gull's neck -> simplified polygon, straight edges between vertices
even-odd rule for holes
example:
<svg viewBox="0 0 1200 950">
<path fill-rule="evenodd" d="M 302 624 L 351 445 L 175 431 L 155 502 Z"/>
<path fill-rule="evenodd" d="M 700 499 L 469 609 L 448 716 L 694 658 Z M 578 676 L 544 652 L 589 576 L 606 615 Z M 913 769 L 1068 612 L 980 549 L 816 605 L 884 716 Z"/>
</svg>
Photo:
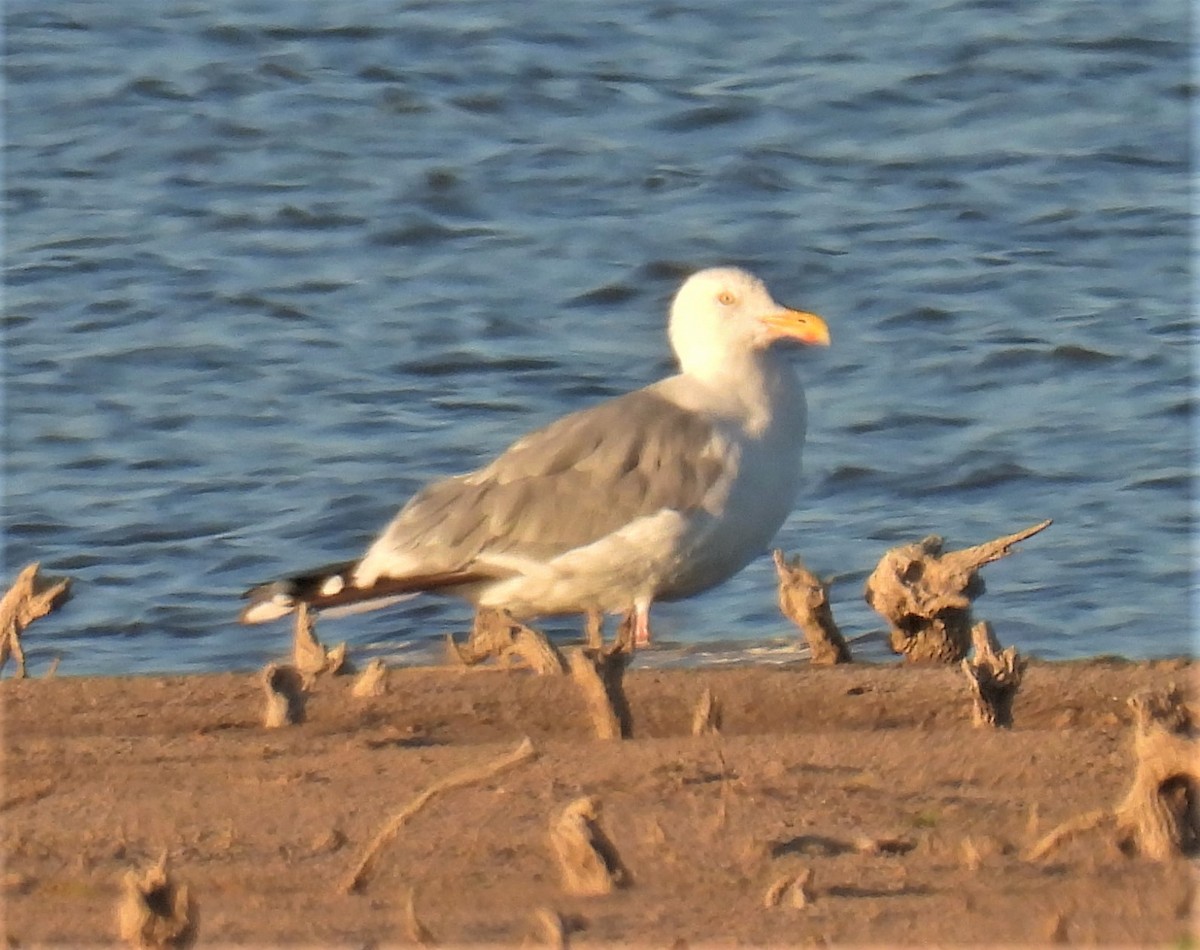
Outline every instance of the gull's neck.
<svg viewBox="0 0 1200 950">
<path fill-rule="evenodd" d="M 691 380 L 705 395 L 705 400 L 723 414 L 737 417 L 750 432 L 762 432 L 772 425 L 783 421 L 778 417 L 798 413 L 803 416 L 803 393 L 793 369 L 782 352 L 769 350 L 743 350 L 714 360 L 692 361 L 682 367 L 681 378 Z"/>
</svg>

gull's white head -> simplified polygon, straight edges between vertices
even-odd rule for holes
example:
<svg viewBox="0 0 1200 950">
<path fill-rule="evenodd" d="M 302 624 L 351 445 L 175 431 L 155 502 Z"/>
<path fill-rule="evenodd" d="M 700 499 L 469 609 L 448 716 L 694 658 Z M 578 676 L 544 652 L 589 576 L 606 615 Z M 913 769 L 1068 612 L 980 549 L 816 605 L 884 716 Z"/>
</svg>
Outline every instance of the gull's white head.
<svg viewBox="0 0 1200 950">
<path fill-rule="evenodd" d="M 723 267 L 703 270 L 688 278 L 677 293 L 671 305 L 669 328 L 669 338 L 684 373 L 708 377 L 719 376 L 735 368 L 747 357 L 767 349 L 778 341 L 789 340 L 811 345 L 828 345 L 831 339 L 825 322 L 814 314 L 787 308 L 775 302 L 761 280 L 739 268 Z"/>
</svg>

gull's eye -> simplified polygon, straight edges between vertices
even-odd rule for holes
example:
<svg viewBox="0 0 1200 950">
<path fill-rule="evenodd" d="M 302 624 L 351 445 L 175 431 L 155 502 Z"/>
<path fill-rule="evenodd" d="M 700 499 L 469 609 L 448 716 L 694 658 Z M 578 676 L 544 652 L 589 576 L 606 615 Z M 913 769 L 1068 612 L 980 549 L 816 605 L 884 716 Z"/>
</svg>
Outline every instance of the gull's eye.
<svg viewBox="0 0 1200 950">
<path fill-rule="evenodd" d="M 734 303 L 736 298 L 732 292 L 727 291 L 723 291 L 717 295 L 718 302 L 723 305 L 730 305 Z"/>
</svg>

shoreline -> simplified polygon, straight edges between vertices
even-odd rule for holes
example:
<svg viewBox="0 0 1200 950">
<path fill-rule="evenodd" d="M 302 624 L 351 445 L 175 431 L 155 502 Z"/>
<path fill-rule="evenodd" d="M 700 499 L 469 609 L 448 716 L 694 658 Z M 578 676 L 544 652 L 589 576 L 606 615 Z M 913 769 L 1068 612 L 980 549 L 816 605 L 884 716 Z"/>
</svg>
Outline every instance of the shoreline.
<svg viewBox="0 0 1200 950">
<path fill-rule="evenodd" d="M 797 631 L 772 638 L 746 642 L 727 639 L 709 641 L 656 643 L 649 651 L 639 652 L 630 666 L 630 672 L 669 670 L 698 673 L 713 670 L 761 667 L 765 669 L 804 667 L 810 663 L 810 652 Z M 281 637 L 279 654 L 273 659 L 265 656 L 259 666 L 240 665 L 226 668 L 139 669 L 132 671 L 85 670 L 77 673 L 67 661 L 43 644 L 24 648 L 29 668 L 27 679 L 140 679 L 151 677 L 255 676 L 270 662 L 288 662 L 288 638 Z M 445 660 L 445 634 L 424 648 L 410 652 L 378 649 L 376 644 L 350 646 L 350 658 L 361 667 L 376 658 L 387 664 L 389 670 L 443 670 L 456 668 Z M 1060 665 L 1100 663 L 1153 664 L 1190 662 L 1197 657 L 1191 652 L 1181 651 L 1142 656 L 1105 652 L 1076 656 L 1047 656 L 1022 649 L 1020 654 L 1036 665 Z M 886 630 L 876 630 L 847 639 L 853 649 L 853 664 L 869 667 L 904 667 L 904 659 L 888 648 Z M 552 642 L 561 650 L 582 644 L 578 637 L 563 640 L 553 637 Z M 15 678 L 7 665 L 0 673 L 0 682 Z"/>
<path fill-rule="evenodd" d="M 6 936 L 29 943 L 112 939 L 122 876 L 168 852 L 170 871 L 199 906 L 200 941 L 234 943 L 408 941 L 415 916 L 439 943 L 545 943 L 547 912 L 563 923 L 570 944 L 853 943 L 958 944 L 1080 942 L 1147 944 L 1195 938 L 1191 901 L 1195 871 L 1183 857 L 1162 862 L 1124 853 L 1100 832 L 1081 836 L 1044 861 L 1026 860 L 1030 843 L 1064 821 L 1120 800 L 1132 777 L 1130 694 L 1177 684 L 1194 693 L 1197 667 L 1188 657 L 1148 661 L 1102 659 L 1031 662 L 1016 700 L 1012 730 L 973 729 L 966 679 L 958 668 L 859 663 L 817 669 L 804 662 L 693 668 L 634 668 L 625 676 L 634 736 L 626 741 L 595 740 L 580 691 L 570 679 L 488 668 L 396 667 L 383 697 L 354 698 L 351 677 L 319 678 L 301 725 L 266 730 L 259 673 L 36 677 L 0 682 L 5 739 L 4 835 Z M 600 824 L 629 872 L 628 884 L 600 898 L 565 895 L 547 835 L 553 816 L 585 794 L 600 802 Z M 502 756 L 527 735 L 537 760 L 434 800 L 383 847 L 362 893 L 340 894 L 337 886 L 390 815 L 451 773 Z M 720 735 L 691 736 L 692 710 L 708 688 L 724 710 Z M 807 876 L 805 907 L 788 897 L 765 907 L 767 893 L 787 876 Z"/>
</svg>

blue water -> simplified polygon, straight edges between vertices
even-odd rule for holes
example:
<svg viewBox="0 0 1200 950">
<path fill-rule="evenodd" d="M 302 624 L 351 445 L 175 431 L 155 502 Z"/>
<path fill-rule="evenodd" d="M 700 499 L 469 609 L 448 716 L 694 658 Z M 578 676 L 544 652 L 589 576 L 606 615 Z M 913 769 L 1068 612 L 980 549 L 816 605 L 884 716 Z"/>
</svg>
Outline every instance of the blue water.
<svg viewBox="0 0 1200 950">
<path fill-rule="evenodd" d="M 811 401 L 806 491 L 777 541 L 834 581 L 835 612 L 851 635 L 882 626 L 861 600 L 862 581 L 886 547 L 936 532 L 964 546 L 1052 517 L 1054 526 L 984 573 L 990 590 L 976 605 L 1003 641 L 1043 657 L 1174 655 L 1194 648 L 1192 289 L 1189 220 L 1189 8 L 1183 1 L 850 0 L 817 6 L 780 0 L 623 2 L 125 2 L 10 0 L 6 10 L 4 572 L 34 559 L 77 580 L 75 600 L 28 631 L 33 672 L 60 654 L 63 673 L 247 669 L 287 650 L 287 624 L 243 629 L 233 623 L 241 588 L 281 572 L 354 555 L 423 480 L 479 465 L 529 427 L 668 373 L 663 308 L 684 272 L 718 262 L 749 265 L 782 300 L 827 316 L 835 346 L 797 358 Z M 787 651 L 793 635 L 775 609 L 773 569 L 766 555 L 724 587 L 686 603 L 655 608 L 662 656 L 692 662 Z M 425 597 L 383 613 L 322 623 L 322 638 L 415 661 L 439 654 L 438 635 L 470 621 L 462 604 Z"/>
</svg>

